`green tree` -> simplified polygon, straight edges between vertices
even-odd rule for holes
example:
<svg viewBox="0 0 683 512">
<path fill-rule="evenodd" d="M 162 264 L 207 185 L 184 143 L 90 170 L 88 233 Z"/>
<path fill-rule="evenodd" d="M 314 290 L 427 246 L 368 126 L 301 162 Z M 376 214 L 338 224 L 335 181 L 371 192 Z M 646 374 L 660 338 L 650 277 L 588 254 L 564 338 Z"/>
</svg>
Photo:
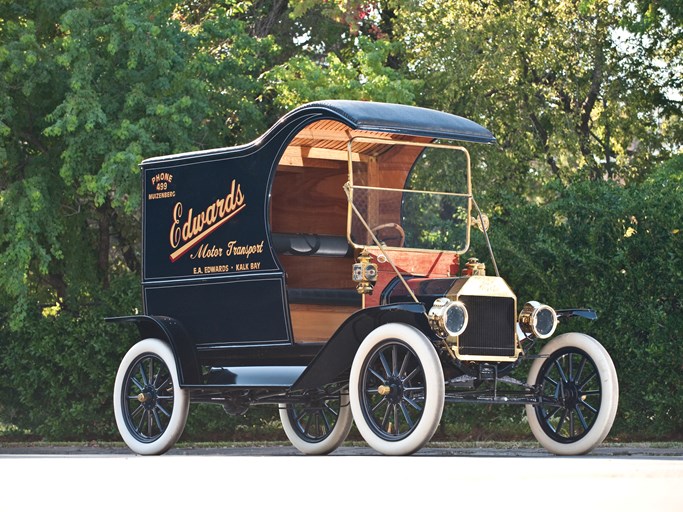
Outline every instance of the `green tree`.
<svg viewBox="0 0 683 512">
<path fill-rule="evenodd" d="M 307 0 L 290 1 L 291 9 L 287 16 L 293 23 L 295 44 L 292 49 L 292 33 L 288 34 L 289 43 L 281 37 L 277 40 L 284 47 L 288 46 L 290 50 L 283 53 L 287 58 L 264 75 L 268 93 L 279 115 L 305 102 L 327 99 L 352 99 L 407 104 L 414 104 L 422 82 L 419 78 L 411 77 L 396 64 L 403 51 L 402 41 L 392 39 L 391 15 L 394 11 L 384 2 L 370 2 L 337 0 L 323 3 Z"/>
<path fill-rule="evenodd" d="M 52 3 L 32 1 L 20 2 L 0 2 L 0 273 L 2 336 L 0 340 L 0 364 L 4 377 L 1 415 L 42 435 L 111 430 L 110 390 L 118 361 L 126 346 L 111 339 L 102 318 L 109 315 L 132 313 L 140 309 L 139 269 L 140 265 L 140 182 L 138 164 L 145 157 L 237 143 L 253 136 L 266 125 L 253 99 L 259 94 L 257 80 L 274 48 L 271 39 L 253 40 L 243 22 L 230 16 L 226 6 L 210 9 L 200 25 L 185 23 L 175 2 L 143 2 L 131 0 L 108 0 L 93 3 L 74 0 Z"/>
<path fill-rule="evenodd" d="M 498 149 L 487 153 L 487 165 L 480 185 L 492 189 L 514 190 L 532 197 L 538 195 L 538 186 L 556 180 L 617 178 L 622 179 L 640 179 L 681 144 L 681 133 L 671 129 L 671 123 L 680 117 L 680 98 L 665 95 L 680 84 L 680 57 L 669 50 L 679 47 L 680 26 L 674 23 L 669 33 L 659 29 L 673 22 L 668 17 L 652 24 L 645 34 L 630 31 L 639 15 L 632 12 L 632 2 L 570 0 L 559 2 L 472 2 L 456 0 L 438 1 L 426 0 L 398 9 L 397 25 L 408 54 L 407 67 L 426 83 L 418 102 L 479 120 L 493 131 L 499 142 Z M 673 68 L 662 67 L 663 57 L 668 58 Z M 669 51 L 654 52 L 655 47 Z"/>
<path fill-rule="evenodd" d="M 274 103 L 284 112 L 306 102 L 333 98 L 342 99 L 368 100 L 394 103 L 413 104 L 420 81 L 405 77 L 403 73 L 388 66 L 387 61 L 396 45 L 386 40 L 375 41 L 361 35 L 355 41 L 352 55 L 344 60 L 331 52 L 325 57 L 323 66 L 314 58 L 305 54 L 297 55 L 268 72 L 265 76 L 274 95 Z"/>
</svg>

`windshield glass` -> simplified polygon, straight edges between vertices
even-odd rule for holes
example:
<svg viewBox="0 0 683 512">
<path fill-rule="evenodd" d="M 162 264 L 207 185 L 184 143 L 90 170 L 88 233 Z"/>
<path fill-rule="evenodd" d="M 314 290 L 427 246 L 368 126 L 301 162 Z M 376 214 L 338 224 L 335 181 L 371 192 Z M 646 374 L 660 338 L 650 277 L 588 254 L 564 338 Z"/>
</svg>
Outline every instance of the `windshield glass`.
<svg viewBox="0 0 683 512">
<path fill-rule="evenodd" d="M 444 145 L 422 145 L 380 142 L 375 140 L 371 145 L 368 139 L 354 139 L 350 145 L 350 178 L 352 206 L 349 219 L 349 229 L 352 242 L 359 246 L 375 246 L 371 231 L 383 247 L 388 249 L 395 248 L 465 252 L 469 244 L 470 193 L 469 156 L 464 148 Z"/>
</svg>

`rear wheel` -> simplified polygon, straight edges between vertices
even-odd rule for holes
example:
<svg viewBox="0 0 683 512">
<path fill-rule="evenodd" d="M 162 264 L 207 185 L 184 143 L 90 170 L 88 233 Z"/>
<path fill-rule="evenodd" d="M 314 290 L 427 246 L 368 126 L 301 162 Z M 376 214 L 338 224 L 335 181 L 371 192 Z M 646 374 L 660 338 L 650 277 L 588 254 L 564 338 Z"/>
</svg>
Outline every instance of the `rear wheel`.
<svg viewBox="0 0 683 512">
<path fill-rule="evenodd" d="M 361 344 L 352 364 L 350 379 L 350 397 L 354 420 L 359 431 L 367 443 L 378 452 L 388 455 L 407 455 L 420 449 L 430 440 L 439 425 L 444 405 L 444 385 L 443 370 L 433 345 L 420 331 L 407 325 L 394 323 L 381 326 L 370 333 Z"/>
<path fill-rule="evenodd" d="M 345 391 L 334 398 L 321 398 L 299 403 L 279 404 L 279 410 L 280 418 L 285 432 L 292 445 L 305 455 L 324 455 L 333 451 L 341 445 L 346 438 L 352 426 L 352 416 L 349 404 L 349 395 Z"/>
<path fill-rule="evenodd" d="M 528 384 L 534 386 L 541 401 L 539 405 L 526 405 L 526 412 L 532 432 L 541 445 L 549 451 L 559 455 L 577 455 L 589 452 L 604 440 L 611 428 L 617 411 L 619 391 L 616 371 L 609 355 L 602 345 L 590 336 L 578 333 L 567 333 L 556 338 L 546 345 L 540 353 L 548 357 L 535 359 L 528 376 Z"/>
<path fill-rule="evenodd" d="M 130 449 L 139 454 L 146 455 L 162 454 L 172 447 L 184 430 L 189 408 L 189 395 L 187 391 L 180 388 L 177 369 L 172 351 L 166 342 L 151 338 L 140 341 L 131 348 L 123 358 L 116 376 L 113 399 L 116 422 L 121 436 Z"/>
</svg>

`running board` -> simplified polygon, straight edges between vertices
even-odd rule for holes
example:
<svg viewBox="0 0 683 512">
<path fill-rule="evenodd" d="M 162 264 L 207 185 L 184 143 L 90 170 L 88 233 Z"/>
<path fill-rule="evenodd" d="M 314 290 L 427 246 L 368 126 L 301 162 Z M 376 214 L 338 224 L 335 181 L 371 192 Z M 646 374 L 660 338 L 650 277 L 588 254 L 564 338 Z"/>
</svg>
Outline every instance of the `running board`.
<svg viewBox="0 0 683 512">
<path fill-rule="evenodd" d="M 205 377 L 205 384 L 186 386 L 188 388 L 290 388 L 292 385 L 300 376 L 306 368 L 306 366 L 273 366 L 259 367 L 256 366 L 252 367 L 213 367 Z"/>
</svg>

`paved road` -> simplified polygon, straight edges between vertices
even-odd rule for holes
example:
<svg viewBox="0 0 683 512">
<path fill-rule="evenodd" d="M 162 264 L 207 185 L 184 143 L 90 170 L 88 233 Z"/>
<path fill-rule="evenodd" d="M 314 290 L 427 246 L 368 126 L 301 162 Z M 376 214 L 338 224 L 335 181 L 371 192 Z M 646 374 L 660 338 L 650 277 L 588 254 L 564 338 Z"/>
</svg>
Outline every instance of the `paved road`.
<svg viewBox="0 0 683 512">
<path fill-rule="evenodd" d="M 174 449 L 162 457 L 142 457 L 133 455 L 124 448 L 78 447 L 19 449 L 0 446 L 0 511 L 37 510 L 111 511 L 223 510 L 238 509 L 255 510 L 392 511 L 462 510 L 475 508 L 483 510 L 511 510 L 652 511 L 683 511 L 683 454 L 678 450 L 641 447 L 602 447 L 585 457 L 555 457 L 533 448 L 506 449 L 429 447 L 410 457 L 387 457 L 377 455 L 367 448 L 343 447 L 328 457 L 307 457 L 298 455 L 291 447 L 207 448 Z"/>
<path fill-rule="evenodd" d="M 431 442 L 412 457 L 542 457 L 556 458 L 534 442 L 523 442 L 443 443 Z M 44 443 L 31 444 L 21 443 L 0 443 L 0 458 L 44 455 L 49 456 L 89 456 L 134 455 L 123 443 L 109 444 L 98 444 L 94 443 L 82 444 L 51 445 Z M 256 443 L 249 443 L 242 446 L 209 446 L 202 444 L 195 446 L 184 444 L 173 448 L 165 455 L 238 456 L 299 456 L 299 452 L 289 444 L 265 443 L 260 446 Z M 621 458 L 639 458 L 662 457 L 672 460 L 683 459 L 683 443 L 624 443 L 622 444 L 602 444 L 585 457 L 594 458 L 616 457 Z M 333 456 L 382 456 L 362 443 L 346 444 L 334 452 Z"/>
</svg>

